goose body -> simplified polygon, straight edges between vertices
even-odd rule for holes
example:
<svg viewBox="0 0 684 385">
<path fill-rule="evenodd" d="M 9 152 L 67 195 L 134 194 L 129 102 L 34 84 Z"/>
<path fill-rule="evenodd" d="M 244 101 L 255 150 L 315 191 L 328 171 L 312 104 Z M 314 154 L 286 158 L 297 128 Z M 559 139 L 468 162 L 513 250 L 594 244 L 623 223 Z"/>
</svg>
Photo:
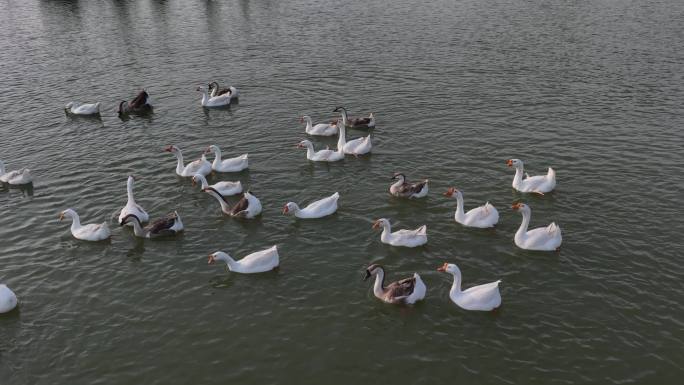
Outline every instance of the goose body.
<svg viewBox="0 0 684 385">
<path fill-rule="evenodd" d="M 304 115 L 300 120 L 300 122 L 306 122 L 305 132 L 310 135 L 325 136 L 332 136 L 338 134 L 338 126 L 337 122 L 331 123 L 320 123 L 314 125 L 312 120 L 310 116 Z"/>
<path fill-rule="evenodd" d="M 18 186 L 30 184 L 33 182 L 33 177 L 30 169 L 24 168 L 15 172 L 9 173 L 7 180 L 7 184 L 14 186 Z"/>
<path fill-rule="evenodd" d="M 349 118 L 346 109 L 343 107 L 338 107 L 332 112 L 340 112 L 342 118 L 342 122 L 344 126 L 352 128 L 365 128 L 369 129 L 375 127 L 375 118 L 372 112 L 368 117 L 354 118 Z"/>
<path fill-rule="evenodd" d="M 129 102 L 125 101 L 120 102 L 118 110 L 119 115 L 128 113 L 143 114 L 148 113 L 152 111 L 152 106 L 149 102 L 149 95 L 143 88 L 133 100 Z"/>
<path fill-rule="evenodd" d="M 4 284 L 0 284 L 0 314 L 9 312 L 14 309 L 17 305 L 17 298 L 14 292 L 8 287 Z"/>
<path fill-rule="evenodd" d="M 226 94 L 230 94 L 231 98 L 235 99 L 239 98 L 239 92 L 237 88 L 233 86 L 229 86 L 228 88 L 220 88 L 218 83 L 216 81 L 209 83 L 208 87 L 210 96 L 213 97 L 220 96 Z"/>
<path fill-rule="evenodd" d="M 332 195 L 309 204 L 309 205 L 302 209 L 294 202 L 288 202 L 283 209 L 283 214 L 293 213 L 297 217 L 302 219 L 321 218 L 332 214 L 337 211 L 338 205 L 339 193 L 337 192 Z"/>
<path fill-rule="evenodd" d="M 386 286 L 384 283 L 385 273 L 383 267 L 374 263 L 366 269 L 365 280 L 375 275 L 375 280 L 373 292 L 376 297 L 384 302 L 392 304 L 413 304 L 418 301 L 424 299 L 426 292 L 426 286 L 418 274 L 414 273 L 412 277 L 393 282 Z"/>
<path fill-rule="evenodd" d="M 235 205 L 231 206 L 222 195 L 212 188 L 207 188 L 202 190 L 208 193 L 218 201 L 224 214 L 236 217 L 240 217 L 250 219 L 259 215 L 262 211 L 262 206 L 260 201 L 256 196 L 252 195 L 249 191 L 244 193 L 243 196 Z"/>
<path fill-rule="evenodd" d="M 337 151 L 328 149 L 323 150 L 315 151 L 312 143 L 307 140 L 302 140 L 298 145 L 299 148 L 307 148 L 307 159 L 311 161 L 328 162 L 332 162 L 339 161 L 344 159 L 344 152 L 339 147 Z"/>
<path fill-rule="evenodd" d="M 166 216 L 156 220 L 143 228 L 139 218 L 135 214 L 130 214 L 123 218 L 121 222 L 121 226 L 130 222 L 133 224 L 134 232 L 135 236 L 143 238 L 155 238 L 165 236 L 173 236 L 184 230 L 184 226 L 178 213 L 175 211 Z"/>
<path fill-rule="evenodd" d="M 375 221 L 373 225 L 373 229 L 382 227 L 381 242 L 394 246 L 415 247 L 426 244 L 428 240 L 427 235 L 427 226 L 424 225 L 414 230 L 409 230 L 403 229 L 395 232 L 391 232 L 391 226 L 389 220 L 382 218 Z"/>
<path fill-rule="evenodd" d="M 521 212 L 523 219 L 519 229 L 516 233 L 514 240 L 516 245 L 521 248 L 526 250 L 549 251 L 556 250 L 561 246 L 562 240 L 562 236 L 560 227 L 553 223 L 545 227 L 541 227 L 530 230 L 528 228 L 531 217 L 531 209 L 527 204 L 517 203 L 512 206 L 513 210 Z"/>
<path fill-rule="evenodd" d="M 338 152 L 341 148 L 345 154 L 349 154 L 357 156 L 367 154 L 371 152 L 372 147 L 371 136 L 362 137 L 354 139 L 350 141 L 346 141 L 346 129 L 344 125 L 340 125 L 339 131 L 338 148 Z"/>
<path fill-rule="evenodd" d="M 215 156 L 214 160 L 211 165 L 211 167 L 214 171 L 221 172 L 238 172 L 244 170 L 248 168 L 248 154 L 244 154 L 240 156 L 232 158 L 226 159 L 222 159 L 222 153 L 219 147 L 215 145 L 210 145 L 205 152 L 205 154 L 213 152 Z"/>
<path fill-rule="evenodd" d="M 209 185 L 205 177 L 199 173 L 192 177 L 193 185 L 200 181 L 202 190 L 212 188 L 221 195 L 225 197 L 242 193 L 243 189 L 240 181 L 235 182 L 229 181 L 223 181 L 215 183 L 216 184 Z"/>
<path fill-rule="evenodd" d="M 76 102 L 70 102 L 65 106 L 65 110 L 69 113 L 75 115 L 96 115 L 100 113 L 100 102 L 94 103 L 89 103 L 83 104 Z"/>
<path fill-rule="evenodd" d="M 76 239 L 88 241 L 99 241 L 107 239 L 111 236 L 111 232 L 107 223 L 106 222 L 99 224 L 91 224 L 81 225 L 79 216 L 73 209 L 68 209 L 61 212 L 59 217 L 60 221 L 64 219 L 64 217 L 68 217 L 72 219 L 71 232 Z"/>
<path fill-rule="evenodd" d="M 191 162 L 184 166 L 182 152 L 178 147 L 171 145 L 166 147 L 164 151 L 172 153 L 176 156 L 177 159 L 176 174 L 183 177 L 191 177 L 197 174 L 205 176 L 212 172 L 212 168 L 211 163 L 208 162 L 203 154 L 200 159 Z"/>
<path fill-rule="evenodd" d="M 221 107 L 226 106 L 230 104 L 232 99 L 232 95 L 230 91 L 223 93 L 213 93 L 211 96 L 208 89 L 204 87 L 198 87 L 196 90 L 202 93 L 201 105 L 208 108 L 215 107 Z"/>
<path fill-rule="evenodd" d="M 4 162 L 0 161 L 0 182 L 4 183 L 8 183 L 9 178 L 13 177 L 17 175 L 19 171 L 18 170 L 12 171 L 6 171 Z"/>
<path fill-rule="evenodd" d="M 468 288 L 464 291 L 461 290 L 461 270 L 454 264 L 443 263 L 445 264 L 436 270 L 452 274 L 454 279 L 449 295 L 451 300 L 457 305 L 465 310 L 484 311 L 489 311 L 493 310 L 501 305 L 501 298 L 498 286 L 501 280 Z"/>
<path fill-rule="evenodd" d="M 454 217 L 456 222 L 468 227 L 485 228 L 494 227 L 498 222 L 499 214 L 496 208 L 488 202 L 484 205 L 472 209 L 467 212 L 464 212 L 464 204 L 462 192 L 451 186 L 444 195 L 448 197 L 456 197 L 457 201 L 457 208 Z"/>
<path fill-rule="evenodd" d="M 221 251 L 216 252 L 210 255 L 207 263 L 212 264 L 216 261 L 221 261 L 225 262 L 228 269 L 233 272 L 249 274 L 271 271 L 279 266 L 279 256 L 277 246 L 272 246 L 271 248 L 250 254 L 237 261 L 236 261 L 229 255 Z"/>
<path fill-rule="evenodd" d="M 518 159 L 509 159 L 506 164 L 510 167 L 515 167 L 516 171 L 512 184 L 512 187 L 518 191 L 525 193 L 538 193 L 542 194 L 550 192 L 556 187 L 556 174 L 554 168 L 549 168 L 546 175 L 530 176 L 525 174 L 526 178 L 523 178 L 524 170 L 524 165 L 522 161 Z"/>
<path fill-rule="evenodd" d="M 429 190 L 428 185 L 428 180 L 426 179 L 420 182 L 411 183 L 407 182 L 404 174 L 400 173 L 395 173 L 392 179 L 396 181 L 390 186 L 389 190 L 390 194 L 396 197 L 411 198 L 421 198 L 427 196 Z"/>
<path fill-rule="evenodd" d="M 127 182 L 127 203 L 122 209 L 118 218 L 119 223 L 121 224 L 124 218 L 130 214 L 134 214 L 141 222 L 145 223 L 149 221 L 149 215 L 141 206 L 136 203 L 133 193 L 133 187 L 135 178 L 133 176 L 129 176 Z M 127 225 L 134 226 L 130 221 Z"/>
</svg>

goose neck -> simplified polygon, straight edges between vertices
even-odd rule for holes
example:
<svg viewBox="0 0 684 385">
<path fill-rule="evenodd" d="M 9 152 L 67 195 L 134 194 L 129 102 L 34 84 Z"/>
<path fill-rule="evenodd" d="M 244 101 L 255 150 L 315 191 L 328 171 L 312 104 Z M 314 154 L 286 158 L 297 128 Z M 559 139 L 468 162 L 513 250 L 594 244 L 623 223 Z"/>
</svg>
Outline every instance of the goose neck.
<svg viewBox="0 0 684 385">
<path fill-rule="evenodd" d="M 453 296 L 457 295 L 461 293 L 461 276 L 460 272 L 452 272 L 453 277 L 453 281 L 452 286 L 450 290 L 450 295 Z"/>
<path fill-rule="evenodd" d="M 127 195 L 128 203 L 131 204 L 135 204 L 135 201 L 133 193 L 133 186 L 134 182 L 133 178 L 129 177 L 127 183 Z"/>
<path fill-rule="evenodd" d="M 521 185 L 522 184 L 523 176 L 523 167 L 521 164 L 520 166 L 516 166 L 516 170 L 513 181 L 512 185 L 513 187 L 517 187 Z"/>
<path fill-rule="evenodd" d="M 346 143 L 346 129 L 344 124 L 338 128 L 339 132 L 339 136 L 337 144 L 338 151 L 342 150 Z"/>
<path fill-rule="evenodd" d="M 531 211 L 528 209 L 524 208 L 520 210 L 523 218 L 520 226 L 515 235 L 516 240 L 519 240 L 523 239 L 526 235 L 529 224 L 531 217 Z"/>
<path fill-rule="evenodd" d="M 384 271 L 382 268 L 378 268 L 378 272 L 376 273 L 376 277 L 373 290 L 376 297 L 382 297 L 384 294 Z"/>
<path fill-rule="evenodd" d="M 457 207 L 455 215 L 457 220 L 465 220 L 464 203 L 462 194 L 459 191 L 456 195 L 457 203 Z"/>
</svg>

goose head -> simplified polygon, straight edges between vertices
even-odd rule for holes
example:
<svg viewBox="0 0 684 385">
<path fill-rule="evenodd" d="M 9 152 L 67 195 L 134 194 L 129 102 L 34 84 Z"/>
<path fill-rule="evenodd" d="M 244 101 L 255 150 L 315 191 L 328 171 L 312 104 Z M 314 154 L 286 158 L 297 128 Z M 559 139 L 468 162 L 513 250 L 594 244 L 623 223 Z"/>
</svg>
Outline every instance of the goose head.
<svg viewBox="0 0 684 385">
<path fill-rule="evenodd" d="M 405 182 L 405 175 L 402 173 L 397 173 L 399 172 L 395 173 L 394 173 L 391 179 L 394 180 L 401 180 L 402 183 Z"/>
<path fill-rule="evenodd" d="M 125 224 L 130 222 L 131 219 L 137 221 L 139 225 L 140 223 L 140 219 L 134 214 L 129 214 L 123 218 L 122 219 L 120 222 L 120 226 L 124 226 Z"/>
<path fill-rule="evenodd" d="M 447 272 L 456 275 L 456 274 L 460 275 L 461 273 L 459 268 L 454 264 L 446 263 L 446 261 L 443 265 L 437 268 L 437 271 L 443 272 Z"/>
<path fill-rule="evenodd" d="M 508 167 L 512 167 L 519 168 L 523 166 L 523 162 L 521 160 L 517 159 L 508 159 L 506 162 L 506 163 Z"/>
<path fill-rule="evenodd" d="M 378 219 L 373 223 L 372 228 L 375 229 L 381 228 L 390 224 L 388 220 L 384 218 L 379 218 L 381 219 Z"/>
<path fill-rule="evenodd" d="M 192 186 L 194 186 L 198 183 L 200 183 L 204 180 L 206 180 L 203 175 L 199 174 L 195 174 L 192 178 Z"/>
<path fill-rule="evenodd" d="M 525 204 L 520 202 L 515 202 L 511 207 L 514 211 L 525 212 L 529 212 L 530 210 L 529 206 Z"/>
<path fill-rule="evenodd" d="M 311 141 L 307 140 L 303 140 L 297 144 L 297 147 L 300 148 L 306 148 L 313 147 L 313 145 Z"/>
<path fill-rule="evenodd" d="M 163 151 L 166 152 L 176 153 L 180 151 L 180 149 L 174 145 L 169 145 L 165 147 Z"/>
<path fill-rule="evenodd" d="M 221 251 L 218 251 L 208 256 L 208 264 L 213 264 L 217 261 L 222 261 L 226 262 L 230 256 L 230 255 L 226 253 Z"/>
<path fill-rule="evenodd" d="M 372 264 L 366 268 L 365 273 L 363 280 L 365 281 L 367 280 L 372 276 L 374 276 L 382 272 L 384 272 L 384 270 L 382 266 L 378 264 Z"/>
<path fill-rule="evenodd" d="M 344 111 L 345 113 L 347 112 L 345 108 L 341 106 L 337 107 L 333 110 L 333 112 L 337 112 Z"/>
<path fill-rule="evenodd" d="M 452 197 L 456 196 L 457 197 L 463 194 L 462 193 L 462 192 L 454 187 L 449 187 L 448 189 L 443 195 L 447 197 Z"/>
<path fill-rule="evenodd" d="M 207 148 L 204 152 L 204 154 L 209 154 L 218 150 L 218 147 L 215 145 L 211 145 L 207 147 Z"/>
<path fill-rule="evenodd" d="M 293 213 L 299 208 L 297 204 L 293 202 L 288 202 L 288 203 L 284 205 L 282 212 L 282 213 L 286 215 L 290 213 Z"/>
<path fill-rule="evenodd" d="M 59 216 L 59 220 L 62 221 L 65 217 L 66 216 L 70 216 L 75 212 L 71 209 L 67 209 L 61 212 L 60 212 Z"/>
</svg>

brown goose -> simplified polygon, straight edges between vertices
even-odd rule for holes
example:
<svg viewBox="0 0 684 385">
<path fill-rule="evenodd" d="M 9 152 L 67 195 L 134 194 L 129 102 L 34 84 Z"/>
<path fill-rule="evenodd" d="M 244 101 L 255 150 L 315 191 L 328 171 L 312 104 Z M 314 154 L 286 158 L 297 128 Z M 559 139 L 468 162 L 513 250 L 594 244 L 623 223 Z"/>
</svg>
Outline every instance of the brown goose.
<svg viewBox="0 0 684 385">
<path fill-rule="evenodd" d="M 244 193 L 242 198 L 237 203 L 231 207 L 227 200 L 218 191 L 211 187 L 208 187 L 201 190 L 208 193 L 216 199 L 220 204 L 223 213 L 234 217 L 253 218 L 261 213 L 262 207 L 260 200 L 248 191 Z"/>
<path fill-rule="evenodd" d="M 152 106 L 148 103 L 149 95 L 143 88 L 138 94 L 131 102 L 123 101 L 119 104 L 118 112 L 119 114 L 134 113 L 146 113 L 152 111 Z"/>
<path fill-rule="evenodd" d="M 123 218 L 120 224 L 122 226 L 129 222 L 133 223 L 134 233 L 137 237 L 148 238 L 154 238 L 164 236 L 171 236 L 183 231 L 184 227 L 180 217 L 176 211 L 156 220 L 143 228 L 139 218 L 133 214 L 128 215 Z"/>
<path fill-rule="evenodd" d="M 344 125 L 351 128 L 366 128 L 370 129 L 375 127 L 375 120 L 373 112 L 368 117 L 354 118 L 349 118 L 346 109 L 343 107 L 338 107 L 332 111 L 335 112 L 340 112 L 342 119 Z"/>
<path fill-rule="evenodd" d="M 220 88 L 218 82 L 214 81 L 208 84 L 209 94 L 212 97 L 220 96 L 226 94 L 230 95 L 232 99 L 233 98 L 237 98 L 239 95 L 239 93 L 235 87 L 231 86 L 227 88 Z"/>
<path fill-rule="evenodd" d="M 400 280 L 400 281 L 393 282 L 386 286 L 384 284 L 384 278 L 385 274 L 382 266 L 377 264 L 372 264 L 366 269 L 364 281 L 374 275 L 376 276 L 373 291 L 375 296 L 386 303 L 397 304 L 412 304 L 420 300 L 424 299 L 426 291 L 426 287 L 418 274 L 414 273 L 413 277 Z"/>
<path fill-rule="evenodd" d="M 406 182 L 406 176 L 402 173 L 395 173 L 391 179 L 397 181 L 391 185 L 389 189 L 390 194 L 397 197 L 410 198 L 420 198 L 425 197 L 428 193 L 428 181 L 427 179 L 420 182 L 412 183 Z"/>
</svg>

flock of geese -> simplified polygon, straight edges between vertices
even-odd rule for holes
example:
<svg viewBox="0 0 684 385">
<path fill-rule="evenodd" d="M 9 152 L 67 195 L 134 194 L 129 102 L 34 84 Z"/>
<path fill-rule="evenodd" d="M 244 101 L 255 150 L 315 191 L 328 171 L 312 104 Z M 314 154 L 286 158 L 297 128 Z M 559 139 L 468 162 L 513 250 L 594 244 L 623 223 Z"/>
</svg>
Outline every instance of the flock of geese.
<svg viewBox="0 0 684 385">
<path fill-rule="evenodd" d="M 175 173 L 180 176 L 192 178 L 193 185 L 200 184 L 201 190 L 216 199 L 223 214 L 249 220 L 261 214 L 263 206 L 258 198 L 244 189 L 240 182 L 224 181 L 209 185 L 205 176 L 213 172 L 226 173 L 241 172 L 249 167 L 249 156 L 245 154 L 224 160 L 220 148 L 215 145 L 208 146 L 200 158 L 185 164 L 181 149 L 173 144 L 163 149 L 177 158 Z M 339 107 L 332 112 L 340 112 L 340 119 L 325 123 L 314 124 L 309 116 L 303 116 L 299 122 L 306 124 L 305 131 L 308 135 L 330 136 L 339 135 L 336 149 L 327 148 L 316 151 L 311 141 L 303 139 L 297 146 L 307 150 L 306 159 L 316 162 L 333 162 L 342 160 L 347 155 L 359 156 L 372 152 L 371 135 L 346 141 L 346 128 L 369 129 L 375 128 L 375 116 L 371 113 L 368 117 L 350 118 L 345 108 Z M 133 191 L 135 178 L 130 175 L 127 180 L 127 204 L 119 211 L 118 222 L 120 226 L 132 227 L 135 236 L 143 238 L 169 237 L 183 231 L 184 225 L 177 210 L 151 222 L 147 211 L 136 202 Z M 424 299 L 427 289 L 419 274 L 415 272 L 412 277 L 385 284 L 385 270 L 381 265 L 373 264 L 367 267 L 364 280 L 375 276 L 373 292 L 378 299 L 390 304 L 411 304 Z M 461 290 L 461 270 L 455 264 L 445 263 L 436 270 L 453 275 L 453 283 L 449 296 L 456 305 L 467 310 L 490 311 L 500 306 L 499 280 Z M 561 228 L 555 224 L 528 230 L 532 210 L 525 203 L 514 203 L 511 208 L 522 213 L 522 222 L 514 238 L 515 244 L 522 249 L 546 251 L 558 250 L 562 241 Z M 208 263 L 223 262 L 230 271 L 248 274 L 270 271 L 280 266 L 277 245 L 255 252 L 237 260 L 225 252 L 217 251 L 209 256 Z M 454 220 L 465 227 L 490 228 L 498 224 L 499 214 L 496 208 L 488 202 L 465 212 L 463 192 L 451 186 L 443 195 L 458 200 Z M 522 193 L 544 194 L 554 190 L 556 183 L 555 171 L 550 167 L 546 175 L 530 176 L 524 172 L 524 163 L 518 159 L 509 159 L 506 164 L 515 170 L 512 187 Z M 393 231 L 389 219 L 379 218 L 373 224 L 373 229 L 381 229 L 380 242 L 399 247 L 418 247 L 428 242 L 427 226 Z M 321 218 L 336 213 L 340 194 L 336 192 L 301 208 L 296 202 L 287 202 L 281 213 L 303 219 Z M 96 224 L 82 224 L 76 211 L 69 208 L 59 214 L 60 221 L 68 217 L 71 221 L 71 233 L 77 239 L 87 241 L 103 241 L 112 236 L 107 222 Z M 418 199 L 426 197 L 429 191 L 429 180 L 409 182 L 403 173 L 395 173 L 388 191 L 397 198 Z M 225 107 L 240 95 L 235 87 L 221 88 L 215 81 L 205 86 L 196 89 L 202 93 L 201 106 L 206 107 Z M 145 114 L 152 111 L 148 93 L 143 89 L 132 101 L 121 101 L 118 107 L 119 114 Z M 8 172 L 0 160 L 0 182 L 13 186 L 30 185 L 34 181 L 28 168 Z M 100 111 L 100 103 L 82 104 L 70 101 L 65 107 L 66 114 L 83 115 L 97 115 Z M 6 285 L 0 284 L 0 313 L 9 312 L 17 306 L 17 297 Z M 226 197 L 243 194 L 237 203 L 231 204 Z M 206 159 L 207 154 L 214 154 L 213 163 Z"/>
</svg>

